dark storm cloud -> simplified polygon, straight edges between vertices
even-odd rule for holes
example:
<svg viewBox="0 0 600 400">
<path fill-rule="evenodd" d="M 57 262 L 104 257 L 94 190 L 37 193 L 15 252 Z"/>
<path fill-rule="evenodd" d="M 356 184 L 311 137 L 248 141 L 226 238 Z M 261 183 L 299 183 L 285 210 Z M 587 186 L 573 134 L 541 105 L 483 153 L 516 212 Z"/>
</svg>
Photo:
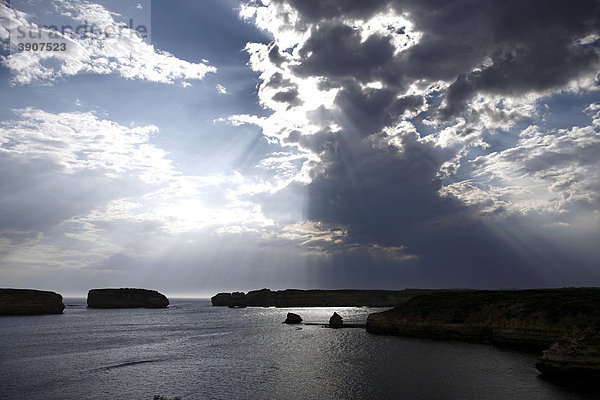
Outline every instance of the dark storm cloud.
<svg viewBox="0 0 600 400">
<path fill-rule="evenodd" d="M 271 98 L 276 101 L 289 104 L 290 106 L 294 106 L 298 105 L 302 103 L 298 96 L 299 94 L 297 89 L 291 89 L 283 91 L 278 92 Z"/>
<path fill-rule="evenodd" d="M 311 142 L 303 141 L 307 145 L 312 146 L 312 150 L 320 155 L 327 168 L 326 173 L 315 176 L 308 188 L 310 199 L 308 212 L 311 219 L 332 223 L 339 223 L 351 227 L 350 236 L 360 242 L 374 241 L 381 244 L 390 245 L 405 243 L 416 230 L 425 225 L 434 223 L 435 219 L 443 215 L 455 213 L 463 208 L 453 200 L 441 198 L 436 194 L 442 183 L 436 176 L 439 166 L 451 154 L 438 151 L 415 140 L 414 136 L 409 133 L 401 137 L 402 151 L 392 146 L 377 150 L 359 137 L 347 134 L 324 134 L 311 136 Z"/>
<path fill-rule="evenodd" d="M 269 58 L 270 61 L 274 64 L 278 66 L 279 66 L 287 59 L 279 52 L 279 48 L 277 45 L 273 45 L 268 54 Z"/>
<path fill-rule="evenodd" d="M 288 79 L 283 78 L 283 75 L 279 72 L 275 72 L 267 82 L 267 86 L 271 88 L 278 88 L 294 86 L 290 80 Z"/>
<path fill-rule="evenodd" d="M 330 79 L 349 77 L 368 82 L 377 76 L 376 72 L 392 58 L 394 50 L 389 38 L 376 35 L 372 35 L 363 43 L 359 32 L 342 23 L 324 23 L 313 28 L 310 38 L 300 51 L 303 62 L 294 69 L 301 75 L 309 75 L 324 76 Z"/>
<path fill-rule="evenodd" d="M 440 197 L 437 192 L 441 187 L 441 180 L 436 176 L 440 165 L 450 157 L 450 153 L 419 142 L 412 133 L 402 133 L 399 138 L 402 150 L 395 146 L 375 148 L 358 135 L 321 132 L 304 138 L 300 143 L 320 155 L 325 171 L 314 174 L 311 184 L 307 188 L 307 212 L 310 219 L 349 227 L 347 241 L 358 243 L 377 243 L 385 246 L 406 245 L 411 254 L 422 254 L 426 251 L 433 232 L 446 226 L 455 218 L 470 226 L 475 223 L 475 219 L 465 207 L 454 199 Z"/>
<path fill-rule="evenodd" d="M 418 141 L 409 132 L 400 138 L 402 150 L 394 146 L 375 149 L 360 137 L 347 134 L 321 132 L 301 139 L 300 144 L 320 155 L 322 169 L 313 169 L 312 181 L 302 192 L 306 199 L 305 216 L 311 220 L 335 226 L 346 226 L 349 230 L 342 240 L 348 244 L 392 246 L 405 246 L 406 253 L 417 257 L 399 262 L 372 257 L 366 250 L 346 255 L 342 252 L 332 256 L 332 268 L 325 268 L 321 271 L 323 282 L 354 287 L 362 282 L 377 282 L 382 285 L 461 286 L 509 287 L 514 286 L 541 286 L 553 284 L 535 270 L 535 265 L 544 262 L 547 267 L 568 261 L 575 268 L 582 266 L 568 259 L 547 245 L 537 254 L 516 251 L 514 245 L 490 229 L 478 215 L 477 209 L 466 206 L 454 198 L 441 198 L 438 192 L 443 185 L 437 173 L 442 163 L 453 154 Z M 277 194 L 281 199 L 292 196 L 300 190 L 296 184 Z M 385 284 L 375 276 L 386 276 Z"/>
<path fill-rule="evenodd" d="M 599 65 L 598 45 L 584 46 L 575 40 L 600 32 L 600 1 L 464 1 L 430 0 L 364 1 L 275 0 L 293 6 L 300 14 L 298 30 L 310 29 L 310 36 L 298 51 L 299 58 L 291 71 L 301 77 L 318 76 L 321 89 L 339 88 L 333 109 L 320 108 L 306 115 L 322 130 L 309 136 L 295 130 L 286 140 L 318 155 L 320 160 L 310 163 L 310 182 L 304 190 L 306 217 L 310 220 L 349 228 L 343 241 L 365 245 L 402 246 L 417 258 L 402 262 L 408 269 L 400 271 L 365 257 L 337 255 L 332 262 L 334 267 L 325 271 L 328 280 L 350 275 L 355 277 L 347 285 L 369 280 L 369 274 L 379 270 L 399 282 L 420 282 L 425 286 L 434 284 L 484 286 L 552 285 L 566 277 L 558 274 L 548 281 L 539 266 L 555 271 L 562 265 L 572 265 L 581 272 L 591 260 L 584 257 L 574 261 L 533 233 L 526 245 L 508 231 L 527 231 L 527 219 L 508 220 L 483 218 L 478 208 L 439 194 L 443 184 L 438 171 L 456 156 L 456 149 L 443 149 L 419 138 L 417 133 L 394 128 L 406 115 L 424 110 L 427 101 L 429 116 L 453 122 L 477 93 L 516 96 L 561 88 L 576 78 L 593 76 Z M 354 19 L 364 21 L 390 8 L 414 23 L 411 31 L 400 26 L 362 39 L 359 30 L 345 24 Z M 423 85 L 443 81 L 451 86 L 429 95 L 407 94 L 408 87 L 415 82 Z M 392 35 L 411 35 L 422 34 L 417 43 L 399 52 L 393 46 Z M 512 120 L 520 117 L 484 106 L 481 111 L 489 118 Z M 372 89 L 364 85 L 380 81 L 381 89 Z M 290 195 L 299 191 L 295 184 L 287 189 Z M 463 131 L 473 133 L 473 127 L 466 126 Z M 439 104 L 439 97 L 445 100 L 443 108 Z M 331 131 L 334 124 L 342 129 Z M 285 198 L 285 190 L 278 196 Z"/>
<path fill-rule="evenodd" d="M 385 89 L 380 89 L 362 90 L 357 84 L 349 84 L 341 90 L 336 97 L 335 102 L 340 108 L 344 114 L 344 118 L 342 118 L 342 127 L 346 130 L 355 130 L 360 134 L 366 136 L 378 132 L 385 126 L 390 126 L 397 122 L 400 117 L 407 111 L 415 111 L 424 104 L 424 97 L 415 95 L 398 98 L 393 90 Z"/>
<path fill-rule="evenodd" d="M 420 79 L 432 81 L 442 80 L 453 83 L 446 96 L 447 106 L 441 115 L 448 118 L 462 111 L 467 101 L 477 92 L 484 92 L 515 95 L 558 88 L 570 81 L 598 69 L 599 58 L 597 46 L 584 46 L 574 40 L 597 32 L 600 25 L 600 2 L 596 0 L 569 2 L 560 0 L 544 1 L 443 1 L 433 0 L 415 1 L 409 0 L 365 2 L 359 1 L 316 1 L 289 1 L 300 13 L 304 21 L 320 23 L 313 28 L 311 37 L 300 52 L 304 61 L 295 69 L 301 74 L 323 76 L 326 80 L 323 85 L 337 86 L 345 79 L 356 79 L 362 82 L 380 80 L 386 85 L 405 87 L 407 83 Z M 401 13 L 407 13 L 416 31 L 424 34 L 417 44 L 395 56 L 388 37 L 373 35 L 363 43 L 358 32 L 345 25 L 343 21 L 349 18 L 366 19 L 389 6 Z"/>
<path fill-rule="evenodd" d="M 541 37 L 529 46 L 518 47 L 509 51 L 499 51 L 492 55 L 493 65 L 482 70 L 459 75 L 454 83 L 449 87 L 446 97 L 448 105 L 443 111 L 444 116 L 451 117 L 464 109 L 467 101 L 477 92 L 483 92 L 514 96 L 530 92 L 539 92 L 564 86 L 571 80 L 594 71 L 597 67 L 599 58 L 596 51 L 575 45 L 566 38 L 562 43 L 558 43 L 554 38 Z"/>
<path fill-rule="evenodd" d="M 341 15 L 352 17 L 361 17 L 370 16 L 384 6 L 388 2 L 385 0 L 373 0 L 369 1 L 359 0 L 289 0 L 288 3 L 301 13 L 308 21 L 315 22 L 340 16 Z"/>
<path fill-rule="evenodd" d="M 440 66 L 451 72 L 456 81 L 449 90 L 447 98 L 448 106 L 446 113 L 451 115 L 461 110 L 465 101 L 478 91 L 514 95 L 557 88 L 598 66 L 598 53 L 577 44 L 574 40 L 598 31 L 600 24 L 600 1 L 588 1 L 568 2 L 556 1 L 486 1 L 454 2 L 440 10 L 425 2 L 410 4 L 398 1 L 397 8 L 402 11 L 407 5 L 416 29 L 427 33 L 422 41 L 409 51 L 410 64 L 420 60 L 412 56 L 416 53 L 423 53 L 425 64 L 428 60 L 434 65 L 440 61 L 446 62 Z M 451 53 L 445 53 L 439 61 L 435 51 L 428 51 L 427 46 L 444 44 Z M 479 71 L 472 72 L 473 68 L 487 59 L 491 65 L 482 67 Z M 422 69 L 424 62 L 414 64 L 415 70 Z M 426 53 L 431 53 L 433 59 L 427 60 Z"/>
</svg>

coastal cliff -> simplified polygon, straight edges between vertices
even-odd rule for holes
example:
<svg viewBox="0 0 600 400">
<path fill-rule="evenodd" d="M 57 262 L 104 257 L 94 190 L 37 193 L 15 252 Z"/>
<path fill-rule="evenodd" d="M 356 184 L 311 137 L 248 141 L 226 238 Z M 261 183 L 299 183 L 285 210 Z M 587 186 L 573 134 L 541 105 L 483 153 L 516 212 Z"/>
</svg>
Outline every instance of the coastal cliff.
<svg viewBox="0 0 600 400">
<path fill-rule="evenodd" d="M 122 289 L 92 289 L 88 292 L 87 301 L 88 308 L 166 308 L 169 304 L 167 297 L 157 291 L 144 289 L 120 288 Z"/>
<path fill-rule="evenodd" d="M 537 365 L 538 370 L 546 375 L 554 377 L 600 377 L 600 288 L 565 288 L 558 289 L 446 292 L 416 297 L 393 309 L 368 315 L 366 330 L 371 333 L 443 339 L 456 339 L 506 345 L 515 345 L 541 349 L 547 348 Z"/>
<path fill-rule="evenodd" d="M 61 314 L 65 307 L 62 301 L 62 296 L 56 293 L 49 291 L 45 291 L 25 289 L 0 289 L 0 315 L 32 315 L 55 314 Z"/>
<path fill-rule="evenodd" d="M 544 351 L 542 357 L 536 365 L 537 369 L 545 375 L 557 378 L 578 379 L 576 378 L 595 379 L 600 378 L 600 329 L 596 328 L 591 328 L 565 337 L 555 343 L 548 349 Z"/>
<path fill-rule="evenodd" d="M 511 290 L 480 290 L 436 293 L 426 296 L 415 297 L 399 307 L 390 310 L 369 315 L 367 321 L 367 331 L 373 333 L 476 341 L 546 347 L 565 336 L 592 326 L 600 324 L 600 288 L 566 288 L 561 289 Z"/>
<path fill-rule="evenodd" d="M 432 290 L 418 289 L 407 289 L 398 291 L 386 290 L 306 290 L 290 289 L 279 291 L 272 291 L 268 289 L 249 291 L 246 295 L 242 292 L 226 293 L 219 293 L 211 298 L 212 306 L 247 307 L 245 306 L 264 307 L 334 307 L 357 306 L 384 307 L 392 307 L 400 305 L 416 296 L 436 292 Z"/>
</svg>

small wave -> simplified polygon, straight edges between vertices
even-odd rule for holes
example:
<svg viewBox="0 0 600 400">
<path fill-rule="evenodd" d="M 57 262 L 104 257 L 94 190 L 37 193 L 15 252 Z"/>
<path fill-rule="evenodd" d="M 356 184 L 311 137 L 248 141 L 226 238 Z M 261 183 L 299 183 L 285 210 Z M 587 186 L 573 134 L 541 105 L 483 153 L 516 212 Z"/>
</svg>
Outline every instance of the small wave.
<svg viewBox="0 0 600 400">
<path fill-rule="evenodd" d="M 206 337 L 217 336 L 228 335 L 234 333 L 231 331 L 228 331 L 224 332 L 220 332 L 201 334 L 195 336 L 197 337 Z"/>
<path fill-rule="evenodd" d="M 98 368 L 95 370 L 108 370 L 125 367 L 140 364 L 151 363 L 167 361 L 171 361 L 170 360 L 164 359 L 152 359 L 148 360 L 143 360 L 133 361 L 112 365 Z"/>
</svg>

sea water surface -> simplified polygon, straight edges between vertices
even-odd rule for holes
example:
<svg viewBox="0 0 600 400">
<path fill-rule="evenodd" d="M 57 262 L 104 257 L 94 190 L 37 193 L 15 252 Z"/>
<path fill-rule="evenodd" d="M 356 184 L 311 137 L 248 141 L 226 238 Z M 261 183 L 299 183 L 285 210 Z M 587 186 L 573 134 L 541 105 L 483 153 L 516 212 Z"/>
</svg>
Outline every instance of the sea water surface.
<svg viewBox="0 0 600 400">
<path fill-rule="evenodd" d="M 207 300 L 172 300 L 169 309 L 86 309 L 85 299 L 65 299 L 66 308 L 63 315 L 0 317 L 0 399 L 152 399 L 154 395 L 187 399 L 525 399 L 577 399 L 598 398 L 596 394 L 550 383 L 540 378 L 535 367 L 536 355 L 486 345 L 371 335 L 363 329 L 331 329 L 320 326 L 281 324 L 288 312 L 297 312 L 307 322 L 326 322 L 335 310 L 342 316 L 345 322 L 364 323 L 368 314 L 382 309 L 358 308 L 301 308 L 297 309 L 212 307 Z"/>
</svg>

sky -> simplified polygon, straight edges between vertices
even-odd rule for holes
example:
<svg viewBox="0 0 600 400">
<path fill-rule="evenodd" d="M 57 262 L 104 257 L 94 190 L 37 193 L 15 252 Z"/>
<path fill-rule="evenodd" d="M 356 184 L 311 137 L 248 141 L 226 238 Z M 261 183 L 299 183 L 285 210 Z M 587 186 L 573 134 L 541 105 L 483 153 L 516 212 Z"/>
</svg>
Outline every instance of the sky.
<svg viewBox="0 0 600 400">
<path fill-rule="evenodd" d="M 120 0 L 0 0 L 0 286 L 53 290 L 70 297 L 101 287 L 146 287 L 174 296 L 209 296 L 220 291 L 297 288 L 490 288 L 600 286 L 600 1 L 378 0 Z M 50 50 L 33 49 L 32 43 L 51 43 Z"/>
</svg>

